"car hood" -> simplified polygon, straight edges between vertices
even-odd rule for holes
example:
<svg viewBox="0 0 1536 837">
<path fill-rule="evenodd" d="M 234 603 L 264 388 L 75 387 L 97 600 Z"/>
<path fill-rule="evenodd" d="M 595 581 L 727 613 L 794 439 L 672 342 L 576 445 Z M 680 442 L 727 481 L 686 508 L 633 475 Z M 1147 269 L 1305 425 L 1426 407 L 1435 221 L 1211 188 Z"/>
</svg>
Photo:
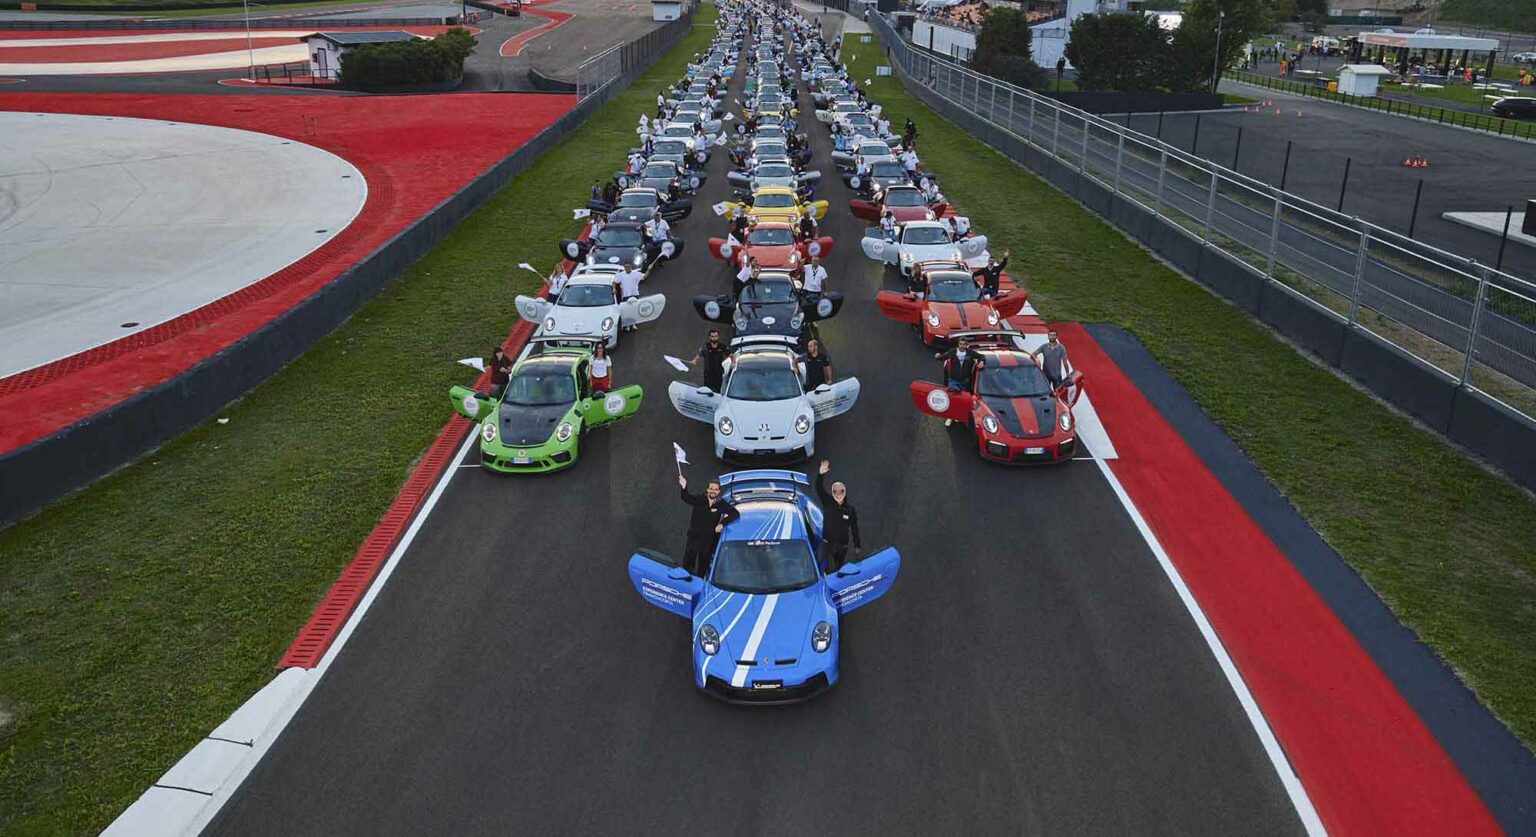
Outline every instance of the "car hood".
<svg viewBox="0 0 1536 837">
<path fill-rule="evenodd" d="M 801 327 L 794 325 L 793 321 L 798 309 L 797 303 L 760 303 L 740 308 L 747 316 L 746 327 L 737 327 L 734 336 L 775 335 L 798 336 Z"/>
<path fill-rule="evenodd" d="M 798 250 L 795 245 L 748 245 L 748 251 L 759 263 L 763 268 L 780 267 L 788 265 L 790 256 Z"/>
<path fill-rule="evenodd" d="M 597 246 L 588 251 L 594 264 L 631 264 L 634 256 L 640 253 L 640 249 L 635 247 L 609 247 Z"/>
<path fill-rule="evenodd" d="M 609 306 L 583 307 L 579 308 L 556 306 L 549 310 L 555 322 L 555 328 L 551 330 L 552 333 L 564 335 L 585 335 L 599 333 L 602 320 L 610 316 L 616 320 L 618 316 L 617 306 Z"/>
<path fill-rule="evenodd" d="M 651 218 L 656 209 L 640 207 L 617 207 L 608 215 L 609 222 L 643 222 Z"/>
<path fill-rule="evenodd" d="M 981 400 L 985 406 L 996 418 L 1004 431 L 1017 438 L 1035 438 L 1049 436 L 1054 432 L 1057 406 L 1055 398 L 1049 395 L 1022 398 L 1009 398 L 994 396 L 983 396 Z"/>
<path fill-rule="evenodd" d="M 759 637 L 748 672 L 761 676 L 762 670 L 793 665 L 803 656 L 813 653 L 809 646 L 809 636 L 816 623 L 825 617 L 823 582 L 819 580 L 809 587 L 796 591 L 775 594 L 753 595 L 728 635 L 723 636 L 723 665 L 715 674 L 729 680 L 741 661 L 747 661 L 746 653 L 754 635 Z M 732 603 L 712 620 L 718 622 L 728 612 L 733 620 L 741 605 Z M 723 634 L 730 623 L 728 619 L 716 627 Z"/>
<path fill-rule="evenodd" d="M 544 444 L 552 437 L 560 421 L 571 409 L 571 404 L 532 407 L 507 404 L 501 404 L 497 418 L 501 444 L 505 446 L 535 446 Z"/>
<path fill-rule="evenodd" d="M 938 315 L 940 324 L 936 331 L 946 332 L 958 329 L 992 328 L 996 327 L 988 322 L 988 317 L 992 310 L 988 305 L 978 302 L 961 303 L 929 302 L 928 310 Z"/>
<path fill-rule="evenodd" d="M 779 401 L 746 401 L 724 400 L 722 412 L 731 416 L 735 424 L 737 437 L 747 441 L 761 441 L 764 437 L 779 436 L 788 437 L 793 435 L 793 421 L 800 414 L 814 415 L 809 407 L 802 406 L 803 396 Z M 762 429 L 763 425 L 768 426 L 766 431 Z"/>
</svg>

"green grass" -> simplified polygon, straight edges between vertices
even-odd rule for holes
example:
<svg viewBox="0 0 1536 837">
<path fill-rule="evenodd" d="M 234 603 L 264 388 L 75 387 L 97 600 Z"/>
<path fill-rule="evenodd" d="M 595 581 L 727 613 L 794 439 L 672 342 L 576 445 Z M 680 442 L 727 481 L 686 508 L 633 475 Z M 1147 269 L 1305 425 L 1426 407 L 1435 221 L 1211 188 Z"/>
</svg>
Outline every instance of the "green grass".
<svg viewBox="0 0 1536 837">
<path fill-rule="evenodd" d="M 1536 742 L 1536 500 L 1302 355 L 1243 313 L 1166 267 L 1106 223 L 916 101 L 890 77 L 876 78 L 870 93 L 895 125 L 912 116 L 920 126 L 922 159 L 942 175 L 945 190 L 995 242 L 994 250 L 1012 247 L 1011 273 L 1025 277 L 1034 304 L 1052 320 L 1113 323 L 1129 329 L 1237 443 L 1331 546 L 1366 580 L 1397 616 L 1443 657 L 1528 747 Z M 871 78 L 876 56 L 860 56 L 852 75 Z"/>
<path fill-rule="evenodd" d="M 705 47 L 713 32 L 713 6 L 704 5 L 696 28 L 652 70 L 491 200 L 353 319 L 248 397 L 221 412 L 230 422 L 200 425 L 144 461 L 0 534 L 0 834 L 13 835 L 95 834 L 271 676 L 277 658 L 393 498 L 415 460 L 450 414 L 445 389 L 475 376 L 454 359 L 484 353 L 507 334 L 516 318 L 512 298 L 537 282 L 516 263 L 552 264 L 556 241 L 574 231 L 563 207 L 580 205 L 592 180 L 610 173 L 633 141 L 633 114 L 648 110 L 655 90 L 679 76 L 688 57 Z"/>
<path fill-rule="evenodd" d="M 1440 7 L 1440 19 L 1446 22 L 1454 22 L 1503 30 L 1525 32 L 1536 32 L 1536 0 L 1444 0 Z"/>
</svg>

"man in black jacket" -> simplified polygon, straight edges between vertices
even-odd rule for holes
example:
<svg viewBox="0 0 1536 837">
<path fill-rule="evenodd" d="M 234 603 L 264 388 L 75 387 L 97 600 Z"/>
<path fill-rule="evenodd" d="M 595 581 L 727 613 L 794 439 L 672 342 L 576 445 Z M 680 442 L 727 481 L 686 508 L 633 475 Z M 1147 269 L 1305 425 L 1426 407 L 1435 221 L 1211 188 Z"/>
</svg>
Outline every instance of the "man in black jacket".
<svg viewBox="0 0 1536 837">
<path fill-rule="evenodd" d="M 847 562 L 847 554 L 851 544 L 856 562 L 862 556 L 862 550 L 856 509 L 847 499 L 846 487 L 840 482 L 834 482 L 829 492 L 825 484 L 825 476 L 830 470 L 829 460 L 823 460 L 820 464 L 816 485 L 824 516 L 823 532 L 820 550 L 820 558 L 826 573 L 831 574 Z"/>
<path fill-rule="evenodd" d="M 704 494 L 690 494 L 687 490 L 687 479 L 680 475 L 679 480 L 681 497 L 692 509 L 684 557 L 684 568 L 700 579 L 707 577 L 714 550 L 724 526 L 740 517 L 737 509 L 721 497 L 721 485 L 716 481 L 709 481 Z"/>
<path fill-rule="evenodd" d="M 1006 250 L 1001 263 L 994 258 L 990 258 L 987 266 L 979 271 L 982 278 L 982 293 L 984 297 L 996 297 L 999 293 L 1001 275 L 1008 263 L 1011 250 Z"/>
</svg>

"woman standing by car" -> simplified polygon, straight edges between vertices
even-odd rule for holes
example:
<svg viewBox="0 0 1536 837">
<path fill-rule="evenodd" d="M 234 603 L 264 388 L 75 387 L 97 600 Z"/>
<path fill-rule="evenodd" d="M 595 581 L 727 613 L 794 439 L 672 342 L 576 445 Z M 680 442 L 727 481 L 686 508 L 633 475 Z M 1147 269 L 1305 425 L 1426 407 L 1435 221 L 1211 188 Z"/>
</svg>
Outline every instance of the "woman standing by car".
<svg viewBox="0 0 1536 837">
<path fill-rule="evenodd" d="M 594 346 L 593 354 L 590 364 L 590 381 L 593 394 L 604 394 L 611 388 L 611 373 L 612 361 L 607 357 L 605 347 L 601 342 Z"/>
</svg>

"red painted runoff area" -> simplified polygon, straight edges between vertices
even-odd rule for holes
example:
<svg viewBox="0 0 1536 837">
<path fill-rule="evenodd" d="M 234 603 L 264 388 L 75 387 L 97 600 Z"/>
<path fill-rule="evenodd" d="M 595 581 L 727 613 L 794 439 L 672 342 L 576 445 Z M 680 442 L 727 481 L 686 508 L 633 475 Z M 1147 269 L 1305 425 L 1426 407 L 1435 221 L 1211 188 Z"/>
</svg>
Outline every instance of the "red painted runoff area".
<svg viewBox="0 0 1536 837">
<path fill-rule="evenodd" d="M 539 36 L 567 22 L 573 15 L 562 12 L 527 9 L 525 14 L 547 18 L 547 22 L 536 27 L 508 38 L 499 48 L 499 54 L 503 57 L 516 57 L 528 43 Z"/>
<path fill-rule="evenodd" d="M 361 212 L 346 230 L 292 265 L 219 300 L 123 339 L 0 380 L 0 451 L 8 451 L 69 426 L 146 389 L 165 382 L 259 328 L 318 290 L 573 107 L 574 96 L 546 94 L 473 94 L 374 97 L 121 94 L 9 93 L 0 94 L 0 110 L 119 116 L 189 122 L 256 131 L 314 145 L 348 160 L 367 178 L 368 198 Z"/>
<path fill-rule="evenodd" d="M 215 33 L 223 34 L 243 40 L 246 34 L 244 29 L 237 26 L 226 29 L 173 30 L 149 28 L 140 29 L 0 30 L 0 40 L 82 39 L 87 38 L 115 39 L 139 36 L 154 36 L 174 43 L 179 40 L 175 36 L 180 33 L 189 36 L 204 36 Z M 438 25 L 412 25 L 408 26 L 348 26 L 346 32 L 387 31 L 406 31 L 419 35 L 435 36 L 453 27 Z M 291 31 L 318 31 L 314 27 L 306 26 L 303 20 L 295 19 Z M 476 34 L 483 31 L 469 26 L 469 32 Z M 97 60 L 112 60 L 104 57 Z M 102 44 L 104 48 L 112 45 Z"/>
<path fill-rule="evenodd" d="M 1092 382 L 1093 404 L 1120 457 L 1107 463 L 1167 553 L 1217 633 L 1269 723 L 1326 828 L 1333 834 L 1500 834 L 1496 821 L 1416 714 L 1346 628 L 1226 489 L 1080 325 L 1056 326 L 1074 364 Z"/>
</svg>

